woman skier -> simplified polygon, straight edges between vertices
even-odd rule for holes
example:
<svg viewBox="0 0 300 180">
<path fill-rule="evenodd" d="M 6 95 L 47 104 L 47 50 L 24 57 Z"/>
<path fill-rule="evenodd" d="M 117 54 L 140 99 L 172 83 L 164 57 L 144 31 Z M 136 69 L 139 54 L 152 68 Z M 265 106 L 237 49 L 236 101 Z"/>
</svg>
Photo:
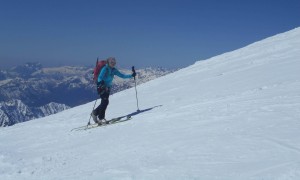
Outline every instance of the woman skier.
<svg viewBox="0 0 300 180">
<path fill-rule="evenodd" d="M 119 70 L 115 68 L 116 63 L 116 59 L 114 57 L 110 57 L 105 61 L 107 61 L 106 65 L 102 68 L 99 74 L 97 81 L 97 91 L 100 96 L 101 100 L 100 104 L 97 108 L 92 111 L 91 115 L 95 123 L 102 124 L 102 123 L 106 123 L 105 116 L 105 112 L 107 107 L 109 103 L 109 97 L 113 79 L 115 74 L 116 75 L 124 79 L 127 78 L 131 78 L 136 76 L 136 74 L 134 71 L 132 74 L 128 75 L 123 74 L 119 72 Z"/>
</svg>

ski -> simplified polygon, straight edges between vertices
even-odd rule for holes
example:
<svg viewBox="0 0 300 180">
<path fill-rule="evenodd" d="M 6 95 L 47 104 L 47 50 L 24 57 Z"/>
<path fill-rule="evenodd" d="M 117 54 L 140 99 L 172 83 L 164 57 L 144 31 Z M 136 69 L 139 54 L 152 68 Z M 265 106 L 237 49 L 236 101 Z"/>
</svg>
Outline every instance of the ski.
<svg viewBox="0 0 300 180">
<path fill-rule="evenodd" d="M 106 121 L 106 123 L 101 124 L 95 123 L 79 127 L 73 129 L 70 131 L 73 131 L 86 130 L 94 128 L 99 127 L 105 126 L 117 123 L 127 121 L 133 118 L 130 116 L 125 116 L 127 117 L 123 117 L 113 118 L 111 119 Z"/>
</svg>

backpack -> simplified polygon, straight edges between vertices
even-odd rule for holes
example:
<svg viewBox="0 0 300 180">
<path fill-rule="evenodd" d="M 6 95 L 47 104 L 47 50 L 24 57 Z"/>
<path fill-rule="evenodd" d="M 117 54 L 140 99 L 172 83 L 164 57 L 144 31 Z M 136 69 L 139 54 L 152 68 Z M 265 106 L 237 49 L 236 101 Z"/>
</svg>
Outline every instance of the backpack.
<svg viewBox="0 0 300 180">
<path fill-rule="evenodd" d="M 97 59 L 96 66 L 95 66 L 93 74 L 94 74 L 93 80 L 96 85 L 97 83 L 98 77 L 102 69 L 107 63 L 107 61 L 105 60 L 101 60 L 99 61 L 97 57 Z"/>
</svg>

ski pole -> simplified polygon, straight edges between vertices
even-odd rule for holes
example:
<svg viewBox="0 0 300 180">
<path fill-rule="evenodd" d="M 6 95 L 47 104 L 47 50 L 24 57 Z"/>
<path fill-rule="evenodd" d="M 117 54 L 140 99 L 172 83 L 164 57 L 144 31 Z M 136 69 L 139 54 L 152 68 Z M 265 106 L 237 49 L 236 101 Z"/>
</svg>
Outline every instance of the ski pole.
<svg viewBox="0 0 300 180">
<path fill-rule="evenodd" d="M 138 99 L 137 92 L 136 83 L 136 79 L 134 75 L 135 87 L 136 94 L 137 106 L 137 111 L 141 111 L 139 110 Z M 135 69 L 133 65 L 132 68 L 132 72 L 135 73 Z"/>
<path fill-rule="evenodd" d="M 96 103 L 98 99 L 99 98 L 97 98 L 94 104 L 92 112 L 93 113 Z M 88 122 L 87 126 L 90 125 L 90 120 L 92 116 L 92 114 L 90 114 L 89 122 Z"/>
<path fill-rule="evenodd" d="M 94 104 L 92 112 L 93 113 L 96 103 L 98 99 L 99 98 L 97 98 Z M 90 125 L 90 120 L 92 116 L 92 114 L 90 114 L 89 120 L 87 126 Z M 99 57 L 97 57 L 96 65 L 95 68 L 97 67 L 99 59 Z M 93 79 L 94 81 L 94 85 L 97 84 L 97 79 Z M 93 75 L 95 72 L 94 73 L 95 70 L 94 68 Z M 95 77 L 94 76 L 94 78 L 95 78 Z"/>
</svg>

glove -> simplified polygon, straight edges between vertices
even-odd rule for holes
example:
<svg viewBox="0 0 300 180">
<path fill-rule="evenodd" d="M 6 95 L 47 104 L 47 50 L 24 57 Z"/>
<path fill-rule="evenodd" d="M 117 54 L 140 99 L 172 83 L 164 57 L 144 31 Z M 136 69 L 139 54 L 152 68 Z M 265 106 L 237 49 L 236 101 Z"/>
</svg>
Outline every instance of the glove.
<svg viewBox="0 0 300 180">
<path fill-rule="evenodd" d="M 132 77 L 136 77 L 136 72 L 133 72 L 132 75 Z"/>
<path fill-rule="evenodd" d="M 97 87 L 105 86 L 105 84 L 103 80 L 99 81 L 101 82 L 97 82 Z"/>
<path fill-rule="evenodd" d="M 97 83 L 97 91 L 99 95 L 103 94 L 105 92 L 106 88 L 104 81 L 103 80 Z"/>
</svg>

